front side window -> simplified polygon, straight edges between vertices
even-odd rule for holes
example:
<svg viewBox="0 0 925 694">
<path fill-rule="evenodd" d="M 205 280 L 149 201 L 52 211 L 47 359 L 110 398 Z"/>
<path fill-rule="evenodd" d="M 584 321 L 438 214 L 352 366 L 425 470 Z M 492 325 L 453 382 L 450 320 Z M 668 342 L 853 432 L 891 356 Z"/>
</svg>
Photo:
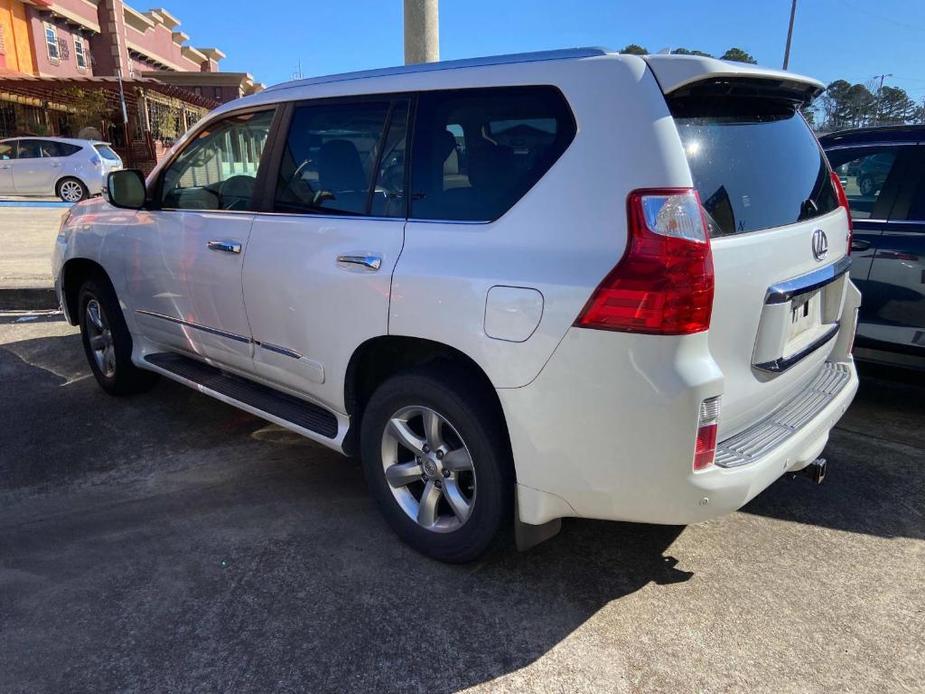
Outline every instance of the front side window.
<svg viewBox="0 0 925 694">
<path fill-rule="evenodd" d="M 54 25 L 45 22 L 44 27 L 45 39 L 47 48 L 48 58 L 53 61 L 58 61 L 60 57 L 58 42 L 57 29 Z"/>
<path fill-rule="evenodd" d="M 291 213 L 403 216 L 404 144 L 408 109 L 406 100 L 393 101 L 386 97 L 381 100 L 302 105 L 295 109 L 281 162 L 275 200 L 275 211 Z"/>
<path fill-rule="evenodd" d="M 414 160 L 412 166 L 411 217 L 419 219 L 474 221 L 493 221 L 506 212 L 536 184 L 568 147 L 576 132 L 574 120 L 563 95 L 556 88 L 542 86 L 425 92 L 420 96 L 415 123 Z"/>
<path fill-rule="evenodd" d="M 886 219 L 892 200 L 892 194 L 887 194 L 890 188 L 887 183 L 899 159 L 901 147 L 884 146 L 829 150 L 828 156 L 834 171 L 839 177 L 847 195 L 852 218 L 857 219 Z"/>
<path fill-rule="evenodd" d="M 75 56 L 77 67 L 80 69 L 85 69 L 87 65 L 86 53 L 84 39 L 79 36 L 75 36 L 74 39 Z"/>
<path fill-rule="evenodd" d="M 252 210 L 259 167 L 275 111 L 270 110 L 233 116 L 214 122 L 201 131 L 181 152 L 165 171 L 162 177 L 160 199 L 162 208 L 171 209 L 223 210 L 240 211 Z"/>
<path fill-rule="evenodd" d="M 16 142 L 5 142 L 0 144 L 0 160 L 8 160 L 16 158 Z"/>
</svg>

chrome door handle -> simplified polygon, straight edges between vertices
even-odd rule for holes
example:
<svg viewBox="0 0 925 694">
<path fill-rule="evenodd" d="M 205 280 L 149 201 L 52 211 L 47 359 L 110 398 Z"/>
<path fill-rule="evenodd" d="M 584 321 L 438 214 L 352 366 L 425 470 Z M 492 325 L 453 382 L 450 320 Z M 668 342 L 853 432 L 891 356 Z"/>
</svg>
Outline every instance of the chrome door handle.
<svg viewBox="0 0 925 694">
<path fill-rule="evenodd" d="M 338 267 L 348 270 L 361 268 L 368 271 L 378 271 L 382 263 L 382 257 L 374 255 L 342 255 L 337 257 L 337 263 Z"/>
<path fill-rule="evenodd" d="M 219 251 L 237 254 L 241 254 L 242 244 L 232 241 L 220 241 L 214 240 L 208 242 L 208 248 L 211 250 Z"/>
<path fill-rule="evenodd" d="M 11 168 L 11 166 L 9 165 L 2 165 L 1 167 L 0 165 L 0 170 L 7 170 Z"/>
</svg>

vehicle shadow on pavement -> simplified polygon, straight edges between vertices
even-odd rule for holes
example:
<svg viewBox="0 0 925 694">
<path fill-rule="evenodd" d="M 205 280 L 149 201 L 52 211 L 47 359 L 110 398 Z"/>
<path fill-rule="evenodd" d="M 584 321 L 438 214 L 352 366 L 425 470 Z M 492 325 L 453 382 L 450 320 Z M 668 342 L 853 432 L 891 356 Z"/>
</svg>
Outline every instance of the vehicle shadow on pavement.
<svg viewBox="0 0 925 694">
<path fill-rule="evenodd" d="M 0 409 L 10 415 L 0 433 L 0 637 L 0 690 L 374 690 L 454 691 L 521 669 L 543 656 L 606 605 L 652 583 L 668 585 L 691 578 L 667 552 L 683 528 L 566 520 L 562 534 L 524 554 L 503 547 L 475 564 L 452 566 L 428 560 L 400 543 L 384 523 L 367 494 L 359 466 L 309 442 L 273 431 L 266 423 L 172 383 L 162 382 L 146 395 L 120 400 L 103 395 L 90 378 L 73 377 L 80 338 L 73 334 L 0 346 L 0 393 Z"/>
<path fill-rule="evenodd" d="M 823 455 L 829 462 L 826 481 L 819 488 L 806 478 L 781 479 L 743 508 L 744 512 L 785 520 L 889 538 L 898 537 L 925 539 L 925 517 L 921 514 L 925 505 L 925 373 L 862 364 L 859 368 L 861 379 L 859 390 L 854 402 L 832 433 Z"/>
</svg>

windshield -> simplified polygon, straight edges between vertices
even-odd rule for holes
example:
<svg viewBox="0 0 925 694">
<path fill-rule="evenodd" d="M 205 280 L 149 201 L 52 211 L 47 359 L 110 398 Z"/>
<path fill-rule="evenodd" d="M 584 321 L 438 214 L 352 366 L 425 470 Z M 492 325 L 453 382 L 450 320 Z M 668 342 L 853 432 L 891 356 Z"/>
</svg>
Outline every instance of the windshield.
<svg viewBox="0 0 925 694">
<path fill-rule="evenodd" d="M 836 209 L 838 203 L 825 158 L 806 122 L 793 106 L 759 99 L 713 99 L 687 98 L 671 102 L 671 109 L 686 153 L 694 183 L 709 217 L 711 236 L 726 235 L 779 227 L 819 216 Z"/>
</svg>

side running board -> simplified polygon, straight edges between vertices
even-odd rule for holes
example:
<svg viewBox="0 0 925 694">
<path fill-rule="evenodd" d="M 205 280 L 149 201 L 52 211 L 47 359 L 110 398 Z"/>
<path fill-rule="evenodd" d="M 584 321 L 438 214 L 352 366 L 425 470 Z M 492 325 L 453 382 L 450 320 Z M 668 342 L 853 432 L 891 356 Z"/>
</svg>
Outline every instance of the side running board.
<svg viewBox="0 0 925 694">
<path fill-rule="evenodd" d="M 333 413 L 317 405 L 235 375 L 230 374 L 202 362 L 174 353 L 158 353 L 145 356 L 146 362 L 183 380 L 197 384 L 205 390 L 218 394 L 330 439 L 336 438 L 338 431 L 338 421 Z"/>
</svg>

